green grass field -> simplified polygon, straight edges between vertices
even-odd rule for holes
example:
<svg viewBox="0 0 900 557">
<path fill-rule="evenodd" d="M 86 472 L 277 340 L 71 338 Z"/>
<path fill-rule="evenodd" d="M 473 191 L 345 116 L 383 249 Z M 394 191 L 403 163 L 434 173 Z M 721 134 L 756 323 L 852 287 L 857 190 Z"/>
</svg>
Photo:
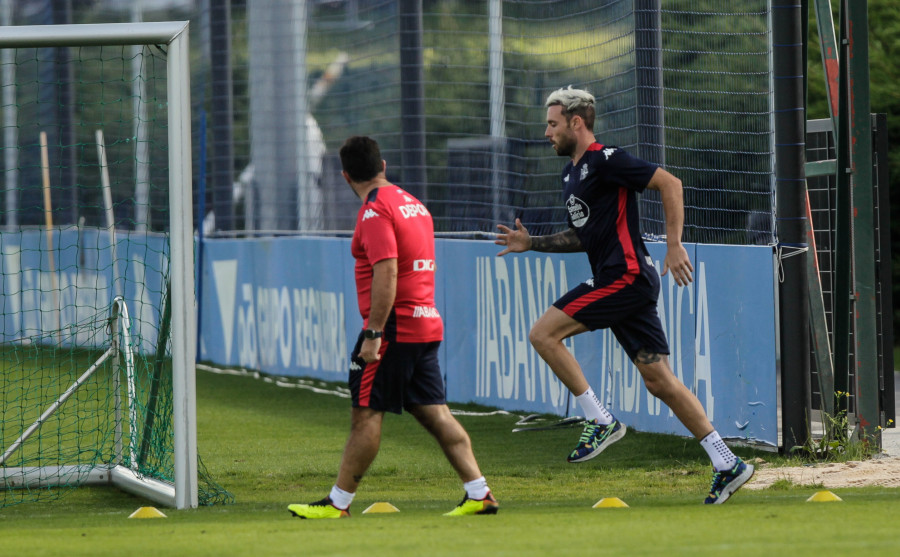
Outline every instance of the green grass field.
<svg viewBox="0 0 900 557">
<path fill-rule="evenodd" d="M 598 458 L 582 465 L 568 465 L 564 458 L 580 431 L 572 429 L 512 434 L 515 416 L 461 417 L 472 438 L 482 468 L 502 506 L 497 516 L 447 518 L 440 515 L 457 504 L 464 491 L 435 444 L 409 416 L 387 418 L 381 452 L 354 502 L 352 520 L 306 521 L 290 517 L 286 505 L 320 499 L 332 485 L 348 428 L 349 400 L 281 387 L 246 377 L 198 374 L 199 444 L 203 461 L 213 478 L 234 494 L 235 504 L 184 511 L 165 509 L 166 519 L 127 519 L 134 510 L 150 503 L 112 489 L 80 488 L 55 501 L 21 504 L 0 510 L 0 555 L 118 555 L 126 552 L 144 555 L 585 555 L 716 555 L 740 553 L 746 555 L 900 555 L 896 524 L 900 500 L 899 489 L 863 488 L 833 490 L 844 502 L 806 503 L 815 488 L 780 483 L 763 491 L 742 490 L 723 506 L 702 505 L 710 477 L 706 455 L 696 442 L 678 437 L 632 432 Z M 390 501 L 402 511 L 394 514 L 362 514 L 362 510 L 377 501 Z M 629 509 L 592 509 L 593 504 L 603 497 L 621 497 Z M 783 464 L 784 459 L 770 453 L 738 449 L 739 454 Z"/>
</svg>

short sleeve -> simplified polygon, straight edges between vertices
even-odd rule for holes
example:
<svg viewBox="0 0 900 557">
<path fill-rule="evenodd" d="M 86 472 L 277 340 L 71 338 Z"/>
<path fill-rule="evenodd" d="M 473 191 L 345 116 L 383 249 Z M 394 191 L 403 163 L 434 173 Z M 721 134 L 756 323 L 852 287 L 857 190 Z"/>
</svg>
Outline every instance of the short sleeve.
<svg viewBox="0 0 900 557">
<path fill-rule="evenodd" d="M 605 158 L 604 171 L 609 182 L 616 186 L 623 187 L 641 193 L 646 187 L 659 166 L 632 156 L 626 150 L 616 149 Z"/>
<path fill-rule="evenodd" d="M 379 261 L 398 257 L 397 241 L 392 219 L 381 206 L 366 210 L 366 215 L 359 225 L 363 248 L 370 265 L 373 265 Z"/>
</svg>

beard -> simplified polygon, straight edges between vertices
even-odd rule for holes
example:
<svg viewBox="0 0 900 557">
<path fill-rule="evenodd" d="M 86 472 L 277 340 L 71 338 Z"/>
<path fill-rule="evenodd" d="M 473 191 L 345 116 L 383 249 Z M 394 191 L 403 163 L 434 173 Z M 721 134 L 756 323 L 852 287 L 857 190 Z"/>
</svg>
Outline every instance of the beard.
<svg viewBox="0 0 900 557">
<path fill-rule="evenodd" d="M 562 136 L 553 144 L 558 156 L 563 156 L 570 157 L 574 154 L 577 144 L 577 142 L 574 137 L 568 136 Z"/>
</svg>

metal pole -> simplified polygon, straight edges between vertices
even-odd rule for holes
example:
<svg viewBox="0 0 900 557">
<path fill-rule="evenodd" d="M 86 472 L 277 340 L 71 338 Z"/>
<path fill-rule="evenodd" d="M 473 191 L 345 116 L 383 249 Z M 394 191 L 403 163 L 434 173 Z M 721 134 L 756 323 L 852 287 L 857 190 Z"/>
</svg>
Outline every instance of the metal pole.
<svg viewBox="0 0 900 557">
<path fill-rule="evenodd" d="M 802 48 L 805 36 L 800 5 L 793 0 L 772 0 L 772 19 L 775 128 L 775 165 L 777 222 L 782 280 L 780 285 L 782 428 L 783 448 L 787 449 L 806 442 L 809 432 L 809 334 L 806 259 L 800 251 L 809 248 L 804 238 L 807 224 L 805 209 L 806 187 L 804 170 L 805 154 L 805 141 L 804 74 Z"/>
<path fill-rule="evenodd" d="M 824 302 L 821 275 L 816 244 L 815 229 L 809 196 L 807 194 L 806 201 L 808 250 L 807 254 L 808 292 L 811 331 L 815 368 L 818 380 L 822 411 L 834 416 L 834 369 L 831 344 L 828 334 L 827 314 Z M 822 60 L 825 71 L 826 88 L 828 95 L 832 126 L 832 135 L 837 133 L 837 105 L 838 55 L 830 6 L 828 0 L 814 0 Z M 808 6 L 804 0 L 804 21 L 808 22 Z M 808 61 L 808 51 L 804 48 L 804 58 Z"/>
<path fill-rule="evenodd" d="M 401 146 L 402 186 L 424 203 L 428 202 L 426 159 L 425 104 L 423 46 L 423 9 L 422 0 L 399 0 L 401 108 L 401 125 L 402 129 Z"/>
<path fill-rule="evenodd" d="M 645 160 L 661 165 L 665 164 L 664 114 L 662 60 L 661 15 L 661 0 L 635 0 L 634 14 L 635 20 L 636 89 L 637 95 L 637 153 Z M 641 212 L 643 225 L 648 233 L 658 236 L 665 235 L 664 221 L 661 202 L 658 192 L 647 190 L 641 196 Z"/>
<path fill-rule="evenodd" d="M 59 129 L 54 150 L 60 165 L 59 172 L 61 192 L 68 192 L 69 207 L 62 205 L 59 209 L 60 225 L 67 217 L 70 224 L 77 223 L 79 207 L 77 181 L 76 143 L 74 127 L 74 113 L 75 101 L 73 65 L 69 59 L 71 50 L 67 47 L 56 47 L 55 59 L 58 94 L 57 114 Z M 53 24 L 72 24 L 72 11 L 71 0 L 54 0 L 53 5 Z"/>
<path fill-rule="evenodd" d="M 175 455 L 174 460 L 177 509 L 196 508 L 198 503 L 195 360 L 196 338 L 196 322 L 194 317 L 196 309 L 193 266 L 193 245 L 190 92 L 189 49 L 188 26 L 185 22 L 183 30 L 169 42 L 167 78 L 169 110 L 169 155 L 170 177 L 169 191 L 171 211 L 170 216 L 172 305 L 172 349 L 174 445 Z"/>
<path fill-rule="evenodd" d="M 4 166 L 5 204 L 4 209 L 6 229 L 11 232 L 16 230 L 18 223 L 18 136 L 16 90 L 15 77 L 15 50 L 7 48 L 0 50 L 0 57 L 2 69 L 0 76 L 0 85 L 2 85 Z M 12 26 L 12 0 L 0 0 L 0 24 L 5 27 Z"/>
<path fill-rule="evenodd" d="M 211 108 L 211 125 L 213 154 L 211 178 L 212 202 L 217 230 L 234 230 L 234 208 L 232 200 L 234 160 L 233 121 L 233 88 L 231 54 L 231 0 L 218 0 L 210 2 L 210 19 Z M 197 219 L 202 221 L 206 215 L 200 214 Z"/>
<path fill-rule="evenodd" d="M 876 321 L 877 310 L 875 268 L 875 230 L 871 115 L 869 81 L 868 32 L 867 2 L 844 0 L 847 11 L 848 69 L 850 104 L 850 155 L 853 231 L 854 296 L 857 310 L 853 313 L 854 324 L 857 412 L 858 432 L 862 439 L 873 433 L 875 426 L 880 425 L 880 415 L 877 349 L 878 345 Z"/>
<path fill-rule="evenodd" d="M 503 46 L 502 0 L 490 0 L 489 9 L 489 70 L 490 92 L 490 131 L 492 139 L 492 223 L 507 222 L 507 217 L 501 214 L 502 190 L 504 174 L 503 170 L 505 158 L 505 91 Z"/>
<path fill-rule="evenodd" d="M 835 373 L 834 387 L 836 391 L 847 393 L 850 389 L 850 371 L 849 342 L 851 326 L 851 314 L 854 304 L 851 294 L 852 272 L 852 249 L 851 196 L 849 172 L 850 161 L 849 130 L 848 46 L 846 40 L 846 10 L 842 7 L 840 17 L 840 39 L 838 106 L 837 114 L 838 124 L 835 133 L 837 165 L 835 204 L 836 219 L 834 245 L 835 263 L 833 300 L 833 342 Z M 847 397 L 839 397 L 836 401 L 835 411 L 845 413 L 849 410 Z"/>
<path fill-rule="evenodd" d="M 150 210 L 149 190 L 150 186 L 150 151 L 148 135 L 148 114 L 146 94 L 146 82 L 143 76 L 143 53 L 144 45 L 133 45 L 131 49 L 132 53 L 131 69 L 132 73 L 133 121 L 135 168 L 135 199 L 134 203 L 135 221 L 135 231 L 144 232 L 150 228 L 149 218 Z M 132 22 L 137 23 L 142 21 L 143 11 L 143 0 L 136 0 L 132 6 Z"/>
</svg>

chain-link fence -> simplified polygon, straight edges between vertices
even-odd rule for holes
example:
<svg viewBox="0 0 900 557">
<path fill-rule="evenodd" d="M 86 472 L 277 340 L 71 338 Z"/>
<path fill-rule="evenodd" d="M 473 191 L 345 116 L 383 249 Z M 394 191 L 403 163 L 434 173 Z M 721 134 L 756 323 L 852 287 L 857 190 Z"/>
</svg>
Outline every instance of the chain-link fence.
<svg viewBox="0 0 900 557">
<path fill-rule="evenodd" d="M 390 178 L 427 202 L 440 234 L 493 233 L 496 223 L 519 217 L 536 234 L 565 227 L 558 176 L 564 164 L 544 138 L 544 100 L 551 91 L 567 84 L 590 90 L 597 98 L 599 142 L 622 147 L 665 167 L 684 181 L 686 206 L 685 241 L 760 245 L 773 242 L 773 165 L 771 39 L 768 1 L 750 0 L 736 4 L 701 0 L 566 0 L 316 0 L 289 2 L 274 0 L 145 0 L 136 3 L 117 0 L 2 0 L 11 25 L 190 19 L 191 29 L 197 206 L 207 234 L 346 233 L 352 229 L 358 202 L 340 176 L 337 152 L 346 136 L 371 135 L 381 143 Z M 663 235 L 661 203 L 650 192 L 642 200 L 644 234 Z M 66 70 L 61 57 L 55 68 L 45 68 L 48 87 L 54 82 L 52 72 Z M 138 178 L 116 186 L 133 187 Z M 51 116 L 66 119 L 64 110 Z"/>
</svg>

